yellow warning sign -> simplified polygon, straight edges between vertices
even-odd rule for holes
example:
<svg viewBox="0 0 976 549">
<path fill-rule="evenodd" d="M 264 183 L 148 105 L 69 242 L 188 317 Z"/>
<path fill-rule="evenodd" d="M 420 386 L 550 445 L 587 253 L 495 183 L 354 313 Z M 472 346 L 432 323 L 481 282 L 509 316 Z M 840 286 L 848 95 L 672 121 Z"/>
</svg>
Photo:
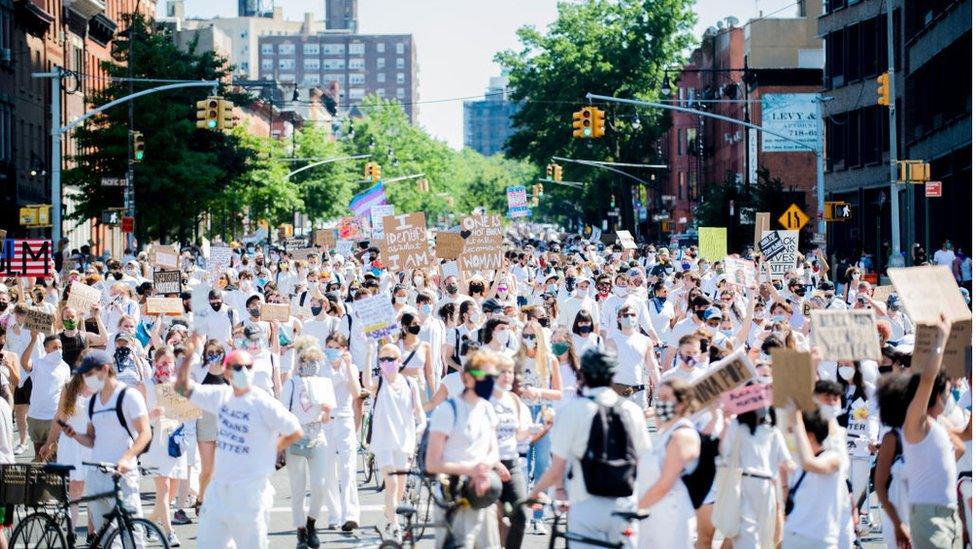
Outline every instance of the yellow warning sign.
<svg viewBox="0 0 976 549">
<path fill-rule="evenodd" d="M 794 203 L 778 218 L 778 222 L 787 230 L 799 230 L 807 224 L 809 220 L 809 218 L 800 207 Z"/>
</svg>

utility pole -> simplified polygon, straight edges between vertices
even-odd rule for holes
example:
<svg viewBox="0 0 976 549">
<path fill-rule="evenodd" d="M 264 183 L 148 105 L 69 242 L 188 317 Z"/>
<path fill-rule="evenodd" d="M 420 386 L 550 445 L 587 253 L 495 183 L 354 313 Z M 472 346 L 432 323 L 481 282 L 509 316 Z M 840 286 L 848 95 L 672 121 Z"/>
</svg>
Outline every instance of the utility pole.
<svg viewBox="0 0 976 549">
<path fill-rule="evenodd" d="M 894 0 L 886 0 L 887 4 L 886 24 L 887 28 L 887 56 L 890 97 L 888 107 L 889 129 L 889 173 L 891 204 L 891 250 L 888 265 L 890 267 L 903 267 L 905 263 L 901 254 L 900 205 L 897 162 L 898 157 L 897 148 L 897 133 L 895 64 L 894 23 Z"/>
<path fill-rule="evenodd" d="M 52 211 L 52 243 L 56 250 L 60 242 L 62 234 L 62 197 L 61 174 L 61 85 L 62 71 L 61 67 L 55 65 L 47 76 L 51 77 L 51 159 Z"/>
<path fill-rule="evenodd" d="M 134 101 L 129 101 L 128 106 L 128 123 L 127 164 L 126 185 L 124 189 L 124 206 L 126 215 L 134 219 L 136 214 L 135 203 L 134 170 L 134 149 L 133 145 L 134 117 Z M 128 95 L 133 95 L 134 91 L 133 71 L 134 43 L 135 38 L 134 27 L 135 18 L 139 11 L 141 0 L 137 0 L 129 22 L 128 35 L 128 49 L 127 60 L 129 80 L 128 85 Z M 134 226 L 132 231 L 126 234 L 126 247 L 134 252 Z"/>
</svg>

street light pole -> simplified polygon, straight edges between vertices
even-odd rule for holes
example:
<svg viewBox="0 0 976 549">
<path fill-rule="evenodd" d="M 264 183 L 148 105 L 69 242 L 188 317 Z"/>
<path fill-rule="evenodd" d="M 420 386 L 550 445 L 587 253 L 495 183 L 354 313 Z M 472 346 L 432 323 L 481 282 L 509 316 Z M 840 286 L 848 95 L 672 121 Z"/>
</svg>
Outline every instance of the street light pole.
<svg viewBox="0 0 976 549">
<path fill-rule="evenodd" d="M 889 102 L 888 106 L 889 128 L 889 173 L 891 204 L 891 250 L 889 260 L 889 267 L 903 267 L 905 263 L 901 253 L 900 241 L 901 237 L 900 222 L 900 202 L 897 163 L 897 123 L 895 93 L 895 56 L 893 12 L 894 0 L 886 0 L 887 6 L 886 24 L 887 30 L 887 55 L 889 87 Z"/>
</svg>

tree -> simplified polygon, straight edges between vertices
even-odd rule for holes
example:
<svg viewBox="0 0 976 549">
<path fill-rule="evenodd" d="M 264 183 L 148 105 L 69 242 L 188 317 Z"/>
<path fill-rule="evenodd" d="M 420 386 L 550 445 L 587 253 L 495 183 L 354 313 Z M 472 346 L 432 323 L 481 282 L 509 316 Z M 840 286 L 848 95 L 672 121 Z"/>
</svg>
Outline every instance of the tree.
<svg viewBox="0 0 976 549">
<path fill-rule="evenodd" d="M 241 135 L 195 129 L 195 103 L 210 93 L 205 88 L 187 88 L 147 95 L 133 101 L 134 125 L 129 128 L 128 109 L 123 105 L 109 110 L 89 120 L 75 132 L 79 153 L 71 158 L 75 165 L 64 172 L 64 183 L 78 207 L 71 217 L 79 222 L 91 218 L 99 218 L 104 209 L 123 206 L 122 192 L 117 188 L 100 186 L 102 176 L 122 176 L 127 172 L 128 130 L 142 131 L 146 150 L 144 159 L 134 166 L 135 197 L 137 212 L 135 227 L 139 242 L 176 237 L 187 242 L 202 215 L 223 203 L 223 195 L 248 171 L 253 151 L 241 146 Z M 211 52 L 197 53 L 195 41 L 184 51 L 176 46 L 171 33 L 157 29 L 140 15 L 123 15 L 128 30 L 112 42 L 111 60 L 101 65 L 109 76 L 170 80 L 226 80 L 231 70 L 226 61 Z M 131 93 L 129 82 L 114 81 L 85 98 L 92 104 L 101 105 Z M 136 82 L 131 85 L 133 91 L 159 86 L 160 82 Z M 242 95 L 227 95 L 240 102 Z"/>
</svg>

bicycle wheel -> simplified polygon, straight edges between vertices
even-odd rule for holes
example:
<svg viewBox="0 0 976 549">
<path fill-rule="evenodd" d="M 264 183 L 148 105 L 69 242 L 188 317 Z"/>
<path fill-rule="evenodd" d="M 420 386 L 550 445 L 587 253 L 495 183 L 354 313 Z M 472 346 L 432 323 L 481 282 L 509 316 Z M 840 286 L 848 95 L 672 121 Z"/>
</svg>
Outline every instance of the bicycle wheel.
<svg viewBox="0 0 976 549">
<path fill-rule="evenodd" d="M 58 524 L 51 516 L 45 513 L 35 513 L 26 516 L 18 523 L 11 536 L 9 543 L 9 548 L 24 549 L 68 549 L 65 537 Z"/>
<path fill-rule="evenodd" d="M 401 549 L 402 545 L 394 540 L 383 540 L 378 547 L 378 549 Z"/>
<path fill-rule="evenodd" d="M 417 509 L 417 515 L 416 515 L 418 524 L 417 537 L 418 541 L 422 539 L 428 526 L 431 522 L 433 518 L 433 514 L 432 510 L 433 504 L 433 497 L 431 493 L 425 490 L 420 497 L 421 504 Z"/>
<path fill-rule="evenodd" d="M 131 522 L 132 530 L 121 530 L 117 527 L 112 529 L 104 538 L 104 542 L 100 542 L 97 546 L 101 549 L 170 549 L 166 536 L 156 524 L 146 519 L 132 517 Z"/>
<path fill-rule="evenodd" d="M 375 471 L 375 459 L 372 453 L 370 453 L 367 449 L 364 458 L 364 486 L 368 486 L 373 479 Z"/>
</svg>

